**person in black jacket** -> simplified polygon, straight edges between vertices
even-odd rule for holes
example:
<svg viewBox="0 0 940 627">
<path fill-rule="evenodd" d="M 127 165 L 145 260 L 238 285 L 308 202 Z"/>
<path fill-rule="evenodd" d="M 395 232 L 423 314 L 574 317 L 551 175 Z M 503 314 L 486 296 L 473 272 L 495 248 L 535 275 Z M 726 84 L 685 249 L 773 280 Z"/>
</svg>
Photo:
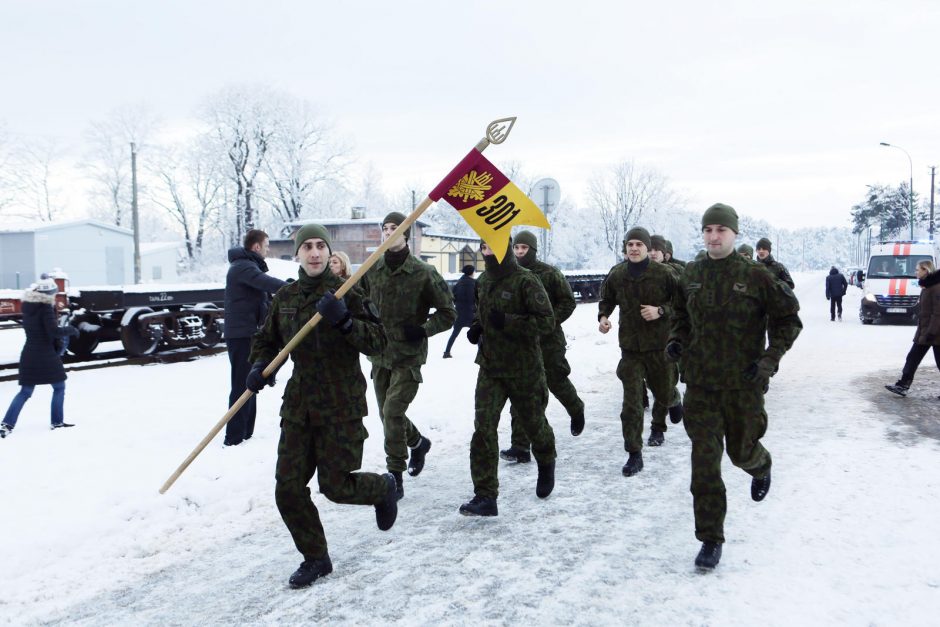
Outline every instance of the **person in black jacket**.
<svg viewBox="0 0 940 627">
<path fill-rule="evenodd" d="M 833 265 L 826 279 L 826 298 L 830 300 L 830 311 L 831 321 L 835 321 L 836 317 L 836 312 L 838 312 L 838 320 L 842 321 L 842 299 L 846 292 L 848 283 L 845 277 Z"/>
<path fill-rule="evenodd" d="M 15 427 L 20 411 L 32 394 L 36 385 L 51 384 L 53 388 L 51 411 L 51 429 L 75 426 L 64 422 L 65 370 L 55 345 L 56 340 L 69 336 L 74 337 L 80 334 L 73 326 L 58 327 L 55 310 L 55 298 L 58 288 L 53 279 L 44 279 L 23 293 L 22 322 L 26 335 L 26 341 L 20 356 L 18 381 L 21 389 L 13 399 L 0 425 L 0 438 L 5 438 Z"/>
<path fill-rule="evenodd" d="M 228 251 L 229 269 L 227 274 L 224 303 L 225 317 L 224 333 L 231 369 L 231 391 L 229 397 L 230 408 L 246 390 L 246 380 L 251 368 L 249 358 L 251 338 L 264 322 L 271 299 L 271 295 L 280 289 L 286 282 L 266 274 L 268 267 L 264 260 L 269 250 L 269 237 L 263 230 L 253 229 L 246 234 L 243 247 L 232 248 Z M 252 437 L 256 414 L 256 396 L 252 396 L 227 424 L 224 445 L 234 446 Z"/>
<path fill-rule="evenodd" d="M 464 275 L 460 278 L 452 289 L 457 315 L 453 328 L 452 334 L 447 343 L 443 358 L 451 358 L 451 349 L 461 329 L 470 327 L 475 314 L 475 301 L 476 281 L 472 278 L 476 267 L 468 264 L 463 267 L 462 271 Z"/>
</svg>

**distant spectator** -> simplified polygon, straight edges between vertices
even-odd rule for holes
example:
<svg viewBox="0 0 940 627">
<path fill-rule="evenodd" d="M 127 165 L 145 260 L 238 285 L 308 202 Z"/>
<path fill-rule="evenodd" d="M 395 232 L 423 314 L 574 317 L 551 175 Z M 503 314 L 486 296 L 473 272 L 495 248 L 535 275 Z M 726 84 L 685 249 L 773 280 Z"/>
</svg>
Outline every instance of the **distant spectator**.
<svg viewBox="0 0 940 627">
<path fill-rule="evenodd" d="M 251 369 L 249 358 L 251 338 L 264 322 L 272 294 L 279 290 L 286 282 L 266 274 L 268 268 L 264 259 L 269 252 L 269 237 L 264 231 L 253 229 L 246 234 L 243 247 L 232 248 L 228 251 L 229 269 L 227 275 L 224 301 L 225 319 L 224 334 L 231 367 L 231 389 L 229 399 L 230 408 L 246 390 L 246 379 Z M 234 446 L 253 436 L 256 412 L 256 400 L 253 395 L 232 418 L 226 426 L 225 446 Z"/>
<path fill-rule="evenodd" d="M 461 329 L 470 327 L 475 313 L 475 298 L 476 282 L 473 278 L 475 266 L 467 264 L 462 269 L 463 275 L 452 288 L 457 315 L 453 328 L 452 334 L 447 343 L 443 358 L 451 358 L 451 349 Z"/>
<path fill-rule="evenodd" d="M 830 311 L 831 321 L 835 321 L 838 314 L 838 321 L 842 321 L 842 299 L 846 292 L 848 284 L 844 275 L 839 272 L 837 268 L 832 266 L 825 282 L 826 297 L 830 302 Z"/>
<path fill-rule="evenodd" d="M 940 275 L 931 260 L 923 260 L 917 263 L 915 272 L 922 290 L 919 299 L 920 311 L 913 344 L 907 356 L 901 377 L 895 384 L 885 386 L 889 391 L 906 397 L 916 371 L 927 352 L 932 348 L 936 364 L 940 369 Z"/>
<path fill-rule="evenodd" d="M 749 245 L 743 242 L 737 249 L 737 253 L 743 257 L 749 260 L 754 261 L 754 249 Z"/>
<path fill-rule="evenodd" d="M 72 326 L 59 327 L 57 323 L 55 309 L 55 298 L 58 288 L 53 280 L 46 278 L 23 292 L 22 322 L 26 335 L 26 341 L 20 356 L 18 381 L 21 389 L 13 399 L 0 426 L 0 438 L 4 438 L 11 433 L 17 422 L 19 414 L 26 402 L 32 395 L 36 385 L 50 384 L 53 389 L 51 409 L 51 429 L 75 426 L 64 422 L 64 403 L 66 374 L 56 346 L 56 340 L 69 336 L 79 336 L 78 330 Z"/>
<path fill-rule="evenodd" d="M 347 254 L 342 251 L 334 251 L 329 260 L 330 269 L 332 273 L 345 281 L 350 278 L 351 274 L 350 267 L 350 260 Z"/>
</svg>

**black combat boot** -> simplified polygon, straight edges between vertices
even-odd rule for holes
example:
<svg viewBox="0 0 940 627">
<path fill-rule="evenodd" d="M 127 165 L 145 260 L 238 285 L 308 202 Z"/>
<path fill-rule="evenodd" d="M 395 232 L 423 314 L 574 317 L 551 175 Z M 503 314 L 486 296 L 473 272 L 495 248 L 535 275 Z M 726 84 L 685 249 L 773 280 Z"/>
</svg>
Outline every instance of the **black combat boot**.
<svg viewBox="0 0 940 627">
<path fill-rule="evenodd" d="M 622 468 L 622 474 L 627 477 L 632 476 L 640 472 L 643 468 L 642 452 L 638 451 L 629 453 L 629 456 L 627 461 Z"/>
<path fill-rule="evenodd" d="M 510 449 L 501 450 L 499 456 L 504 460 L 515 463 L 527 463 L 531 461 L 531 453 L 527 450 L 523 450 L 511 445 Z"/>
<path fill-rule="evenodd" d="M 408 465 L 408 474 L 414 477 L 418 476 L 421 472 L 425 464 L 425 458 L 431 447 L 431 442 L 428 438 L 421 436 L 418 445 L 412 448 Z"/>
<path fill-rule="evenodd" d="M 54 423 L 50 425 L 50 430 L 54 430 L 62 428 L 68 428 L 76 426 L 73 424 L 62 422 L 64 423 Z"/>
<path fill-rule="evenodd" d="M 540 498 L 547 498 L 553 490 L 554 486 L 554 479 L 555 461 L 547 463 L 538 463 L 538 474 L 536 490 L 536 495 Z"/>
<path fill-rule="evenodd" d="M 769 491 L 771 484 L 771 474 L 769 469 L 765 476 L 761 478 L 753 477 L 751 485 L 751 496 L 754 501 L 762 501 L 766 496 Z"/>
<path fill-rule="evenodd" d="M 469 502 L 460 506 L 459 511 L 462 515 L 469 516 L 497 516 L 498 512 L 496 499 L 487 497 L 475 496 Z"/>
<path fill-rule="evenodd" d="M 396 486 L 397 500 L 401 500 L 404 496 L 403 482 L 402 471 L 392 471 L 391 474 L 395 477 Z"/>
<path fill-rule="evenodd" d="M 304 588 L 309 586 L 316 580 L 331 573 L 333 569 L 329 555 L 327 554 L 320 558 L 309 560 L 305 560 L 293 574 L 289 577 L 289 586 L 294 589 Z"/>
<path fill-rule="evenodd" d="M 379 529 L 385 531 L 390 529 L 394 524 L 397 517 L 398 508 L 397 503 L 398 502 L 397 489 L 395 478 L 391 473 L 386 473 L 381 476 L 385 479 L 387 486 L 387 492 L 383 500 L 374 506 L 375 510 L 377 525 Z"/>
<path fill-rule="evenodd" d="M 703 542 L 702 546 L 695 560 L 695 566 L 701 569 L 714 569 L 718 564 L 720 560 L 722 552 L 722 544 L 714 542 Z"/>
<path fill-rule="evenodd" d="M 585 419 L 583 410 L 571 416 L 570 427 L 570 431 L 573 436 L 577 436 L 581 434 L 584 428 L 585 424 Z"/>
<path fill-rule="evenodd" d="M 651 429 L 650 435 L 648 439 L 648 445 L 656 447 L 661 446 L 664 442 L 664 432 L 655 429 Z"/>
<path fill-rule="evenodd" d="M 4 438 L 12 432 L 13 427 L 3 422 L 0 426 L 0 438 Z"/>
<path fill-rule="evenodd" d="M 901 396 L 905 396 L 908 392 L 911 383 L 903 380 L 898 380 L 895 384 L 891 385 L 886 385 L 885 388 L 893 393 L 897 394 Z"/>
<path fill-rule="evenodd" d="M 670 420 L 673 424 L 677 424 L 681 422 L 684 417 L 684 410 L 683 405 L 680 403 L 668 408 L 668 412 Z"/>
</svg>

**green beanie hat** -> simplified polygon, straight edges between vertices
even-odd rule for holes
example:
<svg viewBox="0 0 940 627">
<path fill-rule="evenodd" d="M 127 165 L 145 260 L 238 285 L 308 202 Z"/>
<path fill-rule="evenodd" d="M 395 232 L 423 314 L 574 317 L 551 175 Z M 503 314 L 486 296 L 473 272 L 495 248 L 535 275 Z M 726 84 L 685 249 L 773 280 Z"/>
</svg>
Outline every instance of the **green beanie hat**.
<svg viewBox="0 0 940 627">
<path fill-rule="evenodd" d="M 737 252 L 744 255 L 749 259 L 753 259 L 754 249 L 749 245 L 743 243 L 738 247 Z"/>
<path fill-rule="evenodd" d="M 769 253 L 772 249 L 771 241 L 767 238 L 762 238 L 757 241 L 756 248 L 759 249 L 766 249 Z"/>
<path fill-rule="evenodd" d="M 699 251 L 698 252 L 695 257 L 695 261 L 699 261 L 705 259 L 707 255 L 707 253 L 704 249 Z"/>
<path fill-rule="evenodd" d="M 525 244 L 532 250 L 537 251 L 537 238 L 533 233 L 527 230 L 521 230 L 514 237 L 514 244 Z"/>
<path fill-rule="evenodd" d="M 397 211 L 393 211 L 385 216 L 380 226 L 383 226 L 388 223 L 393 223 L 397 226 L 400 226 L 406 219 L 405 215 Z M 410 239 L 410 226 L 404 235 L 406 241 Z"/>
<path fill-rule="evenodd" d="M 626 243 L 631 240 L 637 240 L 641 241 L 646 245 L 647 249 L 651 249 L 651 238 L 649 233 L 645 228 L 637 226 L 632 228 L 628 231 L 624 240 L 624 247 L 626 250 Z"/>
<path fill-rule="evenodd" d="M 332 249 L 330 236 L 328 231 L 324 226 L 313 223 L 308 223 L 301 227 L 294 235 L 295 255 L 297 255 L 300 247 L 304 241 L 313 238 L 318 238 L 325 241 L 332 255 Z"/>
<path fill-rule="evenodd" d="M 724 226 L 738 233 L 738 216 L 735 210 L 731 207 L 722 203 L 716 203 L 707 209 L 703 215 L 701 224 L 703 229 L 708 225 L 712 224 L 716 224 Z"/>
<path fill-rule="evenodd" d="M 666 252 L 666 241 L 664 237 L 660 235 L 652 235 L 650 238 L 650 250 L 656 250 L 662 252 Z"/>
<path fill-rule="evenodd" d="M 665 245 L 664 252 L 668 253 L 671 257 L 674 253 L 673 252 L 673 246 L 670 240 L 665 240 Z"/>
</svg>

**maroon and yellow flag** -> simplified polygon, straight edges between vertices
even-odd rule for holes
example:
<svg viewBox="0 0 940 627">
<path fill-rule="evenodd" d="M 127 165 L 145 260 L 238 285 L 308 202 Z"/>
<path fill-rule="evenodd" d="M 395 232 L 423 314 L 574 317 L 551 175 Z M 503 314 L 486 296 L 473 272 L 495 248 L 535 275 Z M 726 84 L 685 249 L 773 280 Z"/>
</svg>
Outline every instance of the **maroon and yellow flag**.
<svg viewBox="0 0 940 627">
<path fill-rule="evenodd" d="M 550 228 L 548 221 L 538 206 L 483 156 L 475 147 L 429 194 L 430 199 L 436 202 L 443 199 L 453 206 L 473 229 L 493 251 L 501 262 L 504 257 L 513 226 L 524 224 L 544 228 Z"/>
</svg>

